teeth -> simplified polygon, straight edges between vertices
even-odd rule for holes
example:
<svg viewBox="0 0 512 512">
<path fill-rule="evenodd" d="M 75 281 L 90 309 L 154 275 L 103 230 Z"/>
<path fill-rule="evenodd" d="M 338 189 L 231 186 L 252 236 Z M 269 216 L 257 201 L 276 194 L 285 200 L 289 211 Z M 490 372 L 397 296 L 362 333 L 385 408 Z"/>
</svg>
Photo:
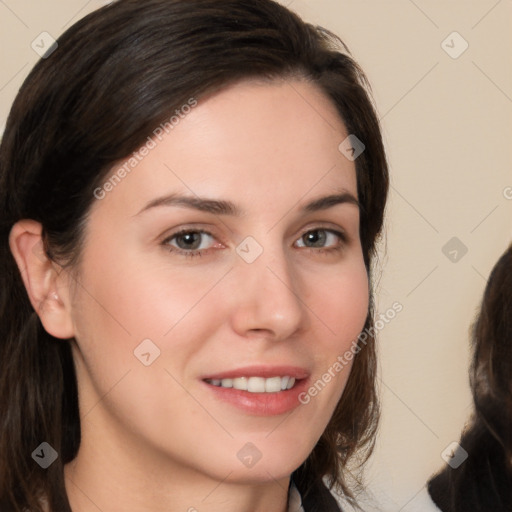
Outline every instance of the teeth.
<svg viewBox="0 0 512 512">
<path fill-rule="evenodd" d="M 259 377 L 250 377 L 248 380 L 247 387 L 247 391 L 251 392 L 260 393 L 265 392 L 266 380 L 266 379 Z"/>
<path fill-rule="evenodd" d="M 242 390 L 247 390 L 248 388 L 248 379 L 245 377 L 241 377 L 233 379 L 233 386 L 235 389 Z"/>
<path fill-rule="evenodd" d="M 265 391 L 268 392 L 277 392 L 281 391 L 281 378 L 279 377 L 272 377 L 274 378 L 270 378 L 266 379 L 264 384 L 265 386 Z"/>
<path fill-rule="evenodd" d="M 228 378 L 229 379 L 222 379 L 221 384 L 222 387 L 229 388 L 233 387 L 233 380 Z"/>
<path fill-rule="evenodd" d="M 255 393 L 274 393 L 290 389 L 294 386 L 296 379 L 292 377 L 286 376 L 281 377 L 278 376 L 269 378 L 257 377 L 241 377 L 230 379 L 231 378 L 221 379 L 211 379 L 206 381 L 215 386 L 227 388 L 232 388 L 240 390 L 244 390 Z"/>
</svg>

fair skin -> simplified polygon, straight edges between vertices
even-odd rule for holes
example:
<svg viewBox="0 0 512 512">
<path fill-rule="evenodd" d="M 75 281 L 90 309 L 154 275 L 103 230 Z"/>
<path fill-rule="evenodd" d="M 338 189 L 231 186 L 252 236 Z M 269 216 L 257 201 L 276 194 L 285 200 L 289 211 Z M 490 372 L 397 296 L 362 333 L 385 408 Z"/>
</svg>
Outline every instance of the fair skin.
<svg viewBox="0 0 512 512">
<path fill-rule="evenodd" d="M 344 389 L 351 367 L 346 367 L 306 405 L 294 404 L 285 411 L 265 409 L 268 392 L 257 402 L 249 391 L 240 391 L 231 402 L 220 398 L 219 389 L 203 378 L 246 367 L 290 367 L 303 369 L 296 385 L 311 386 L 350 345 L 363 328 L 368 308 L 368 283 L 359 236 L 359 209 L 347 196 L 357 197 L 355 166 L 337 148 L 348 134 L 333 105 L 314 85 L 296 80 L 270 83 L 241 82 L 203 100 L 110 192 L 91 207 L 81 261 L 76 276 L 35 255 L 41 232 L 38 222 L 22 220 L 12 230 L 10 242 L 33 304 L 48 332 L 72 345 L 78 380 L 82 437 L 78 456 L 65 467 L 66 489 L 74 512 L 112 511 L 285 512 L 290 474 L 307 458 L 325 428 Z M 181 205 L 160 205 L 141 211 L 151 201 L 170 193 L 233 202 L 244 215 L 205 212 Z M 146 367 L 133 352 L 147 338 L 159 348 L 161 355 Z M 185 228 L 192 232 L 202 229 L 209 235 L 196 235 L 201 256 L 185 257 L 190 238 L 171 236 Z M 249 264 L 236 249 L 250 235 L 264 252 Z M 346 198 L 323 209 L 304 211 L 302 207 L 316 199 L 337 194 Z M 262 457 L 249 468 L 237 455 L 245 445 L 246 455 Z M 345 242 L 336 232 L 345 233 Z"/>
</svg>

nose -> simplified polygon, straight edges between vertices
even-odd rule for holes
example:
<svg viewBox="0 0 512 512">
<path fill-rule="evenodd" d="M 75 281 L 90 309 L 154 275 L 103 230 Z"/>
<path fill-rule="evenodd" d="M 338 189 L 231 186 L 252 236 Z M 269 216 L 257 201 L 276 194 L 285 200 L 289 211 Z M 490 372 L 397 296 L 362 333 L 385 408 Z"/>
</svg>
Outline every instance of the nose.
<svg viewBox="0 0 512 512">
<path fill-rule="evenodd" d="M 303 303 L 300 294 L 300 278 L 289 262 L 284 251 L 282 249 L 273 251 L 265 250 L 252 264 L 240 259 L 237 263 L 237 268 L 233 275 L 235 290 L 233 300 L 232 327 L 240 336 L 253 338 L 259 337 L 277 341 L 289 338 L 305 327 L 307 306 Z"/>
</svg>

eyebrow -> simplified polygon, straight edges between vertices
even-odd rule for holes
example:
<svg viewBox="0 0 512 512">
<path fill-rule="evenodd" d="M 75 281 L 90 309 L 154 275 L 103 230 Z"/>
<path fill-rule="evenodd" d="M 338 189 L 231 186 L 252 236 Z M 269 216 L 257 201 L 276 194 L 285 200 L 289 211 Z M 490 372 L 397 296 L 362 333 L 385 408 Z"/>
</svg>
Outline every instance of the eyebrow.
<svg viewBox="0 0 512 512">
<path fill-rule="evenodd" d="M 176 194 L 172 194 L 154 199 L 148 202 L 135 216 L 137 216 L 151 209 L 158 207 L 170 207 L 175 206 L 188 208 L 217 215 L 226 215 L 240 217 L 246 213 L 231 201 L 203 198 L 196 196 L 188 196 Z M 307 213 L 315 212 L 328 209 L 339 204 L 350 204 L 355 205 L 358 209 L 361 206 L 357 198 L 349 192 L 343 190 L 343 192 L 318 198 L 313 200 L 302 207 L 301 211 Z"/>
</svg>

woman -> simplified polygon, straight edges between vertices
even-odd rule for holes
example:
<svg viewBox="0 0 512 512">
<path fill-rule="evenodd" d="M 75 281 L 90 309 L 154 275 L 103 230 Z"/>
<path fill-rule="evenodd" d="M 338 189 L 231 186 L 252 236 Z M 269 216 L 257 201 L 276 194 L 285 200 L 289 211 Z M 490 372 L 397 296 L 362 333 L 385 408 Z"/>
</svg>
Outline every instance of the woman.
<svg viewBox="0 0 512 512">
<path fill-rule="evenodd" d="M 120 0 L 82 19 L 58 39 L 58 47 L 37 64 L 21 88 L 10 113 L 0 151 L 2 284 L 0 400 L 4 408 L 0 430 L 0 491 L 2 510 L 100 511 L 231 511 L 339 510 L 329 488 L 356 502 L 347 482 L 347 465 L 353 458 L 362 462 L 373 446 L 377 415 L 371 264 L 382 225 L 388 187 L 388 173 L 378 121 L 365 88 L 365 77 L 334 35 L 306 24 L 285 8 L 269 0 Z"/>
<path fill-rule="evenodd" d="M 488 280 L 479 315 L 473 326 L 473 357 L 470 379 L 475 411 L 471 422 L 463 434 L 450 463 L 438 474 L 429 481 L 428 490 L 434 502 L 444 512 L 460 512 L 470 510 L 474 512 L 509 512 L 512 508 L 512 299 L 512 244 L 495 265 Z"/>
</svg>

